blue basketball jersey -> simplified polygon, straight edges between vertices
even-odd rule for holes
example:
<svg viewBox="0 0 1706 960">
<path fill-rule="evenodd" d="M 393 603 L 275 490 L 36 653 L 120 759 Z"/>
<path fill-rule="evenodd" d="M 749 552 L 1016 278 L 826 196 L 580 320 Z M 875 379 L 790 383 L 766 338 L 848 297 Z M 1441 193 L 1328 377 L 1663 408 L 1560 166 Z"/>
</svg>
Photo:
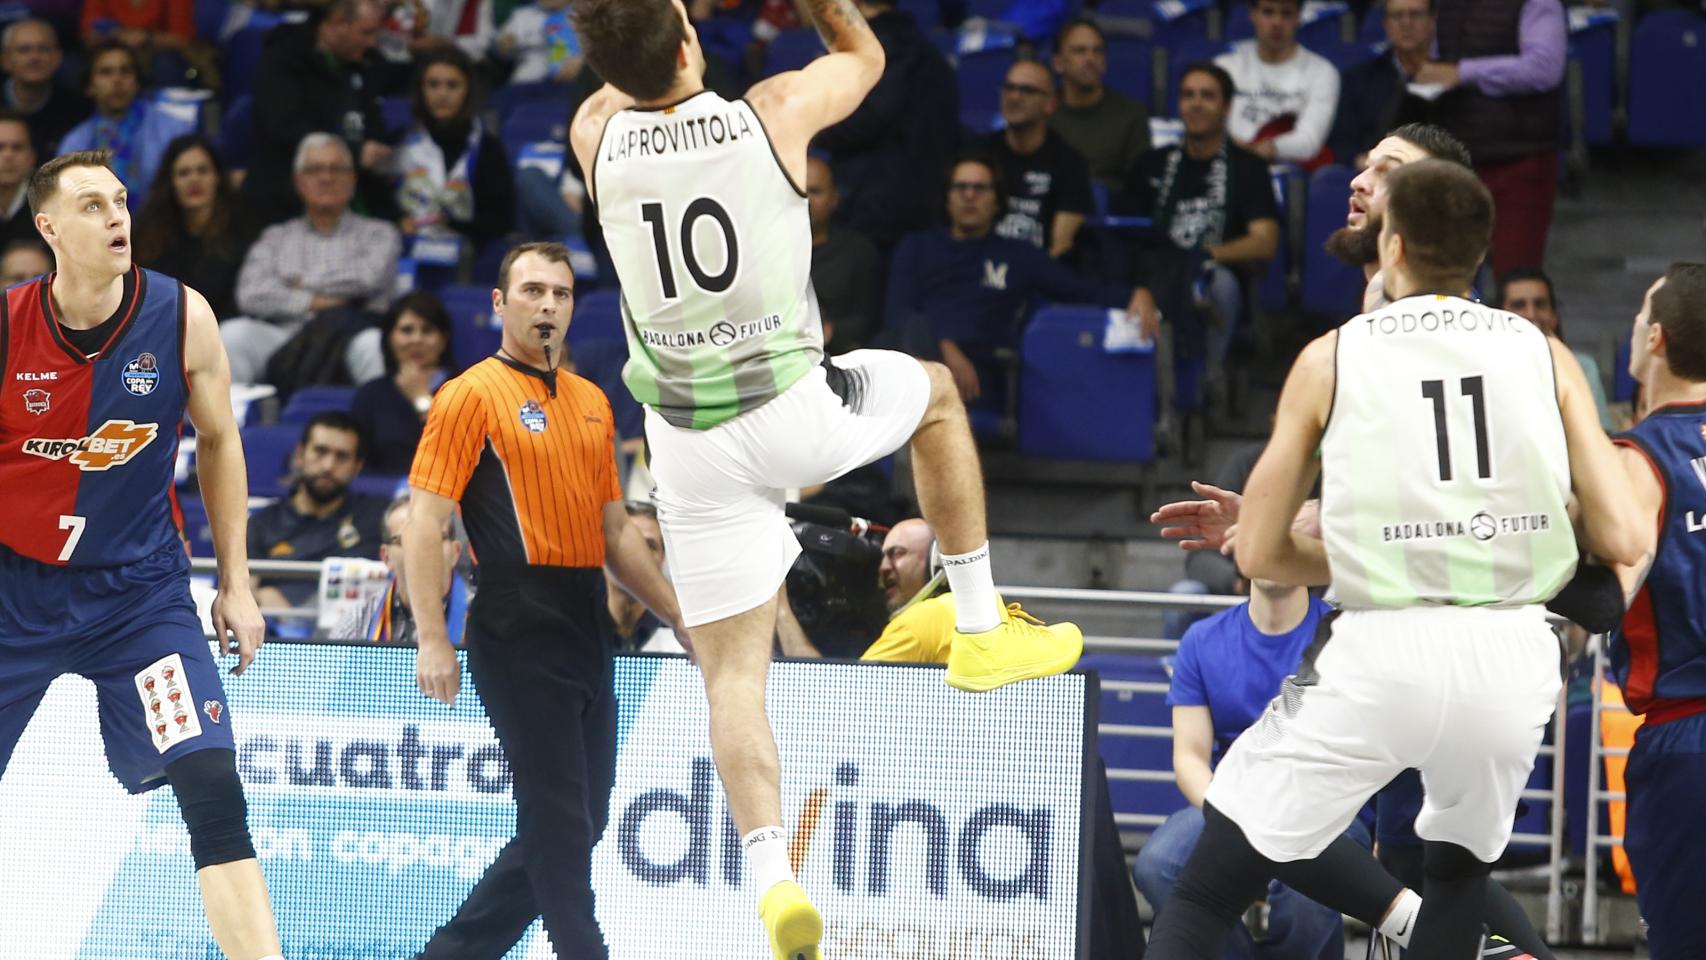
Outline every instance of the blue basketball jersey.
<svg viewBox="0 0 1706 960">
<path fill-rule="evenodd" d="M 177 279 L 134 267 L 115 327 L 91 357 L 70 343 L 58 321 L 51 293 L 56 273 L 8 289 L 0 306 L 0 491 L 7 503 L 7 519 L 0 527 L 0 543 L 21 555 L 48 564 L 95 567 L 128 565 L 178 542 L 182 519 L 173 485 L 178 443 L 189 392 L 184 359 L 185 295 Z"/>
<path fill-rule="evenodd" d="M 1636 448 L 1649 460 L 1664 488 L 1665 498 L 1655 560 L 1645 583 L 1612 638 L 1610 650 L 1612 664 L 1631 710 L 1659 721 L 1706 710 L 1706 403 L 1670 404 L 1653 411 L 1641 424 L 1616 439 L 1618 443 Z"/>
</svg>

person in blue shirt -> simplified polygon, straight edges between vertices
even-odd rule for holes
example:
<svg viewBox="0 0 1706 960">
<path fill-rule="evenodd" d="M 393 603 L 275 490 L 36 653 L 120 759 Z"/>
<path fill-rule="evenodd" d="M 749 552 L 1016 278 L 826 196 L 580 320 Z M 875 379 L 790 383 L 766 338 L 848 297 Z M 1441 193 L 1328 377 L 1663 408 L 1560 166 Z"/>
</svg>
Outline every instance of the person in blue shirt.
<svg viewBox="0 0 1706 960">
<path fill-rule="evenodd" d="M 886 336 L 900 348 L 920 356 L 939 357 L 948 366 L 966 404 L 1001 410 L 1004 399 L 1004 372 L 999 353 L 1017 348 L 1021 326 L 1031 307 L 1042 300 L 1132 308 L 1133 291 L 1093 282 L 1057 261 L 1035 244 L 994 235 L 995 222 L 1006 207 L 999 164 L 992 158 L 973 156 L 961 160 L 952 167 L 946 202 L 950 226 L 910 234 L 897 246 L 891 269 L 885 319 Z"/>
<path fill-rule="evenodd" d="M 1249 601 L 1193 624 L 1184 634 L 1174 663 L 1168 700 L 1173 716 L 1173 763 L 1178 786 L 1191 805 L 1170 816 L 1142 847 L 1132 871 L 1137 887 L 1159 914 L 1203 830 L 1202 804 L 1216 760 L 1245 729 L 1256 722 L 1288 676 L 1296 671 L 1330 607 L 1303 588 L 1253 581 Z M 1308 960 L 1344 957 L 1343 928 L 1339 911 L 1314 902 L 1294 890 L 1276 882 L 1269 887 L 1265 936 L 1259 940 L 1244 926 L 1237 927 L 1225 953 L 1227 960 Z M 1368 831 L 1359 820 L 1346 833 L 1366 848 L 1369 844 Z"/>
<path fill-rule="evenodd" d="M 89 53 L 87 92 L 96 105 L 94 114 L 68 132 L 58 146 L 61 154 L 87 150 L 108 150 L 112 152 L 111 168 L 129 190 L 127 204 L 133 210 L 140 210 L 168 145 L 176 138 L 194 132 L 194 122 L 174 116 L 140 98 L 140 65 L 135 51 L 118 40 L 108 40 L 95 44 Z"/>
</svg>

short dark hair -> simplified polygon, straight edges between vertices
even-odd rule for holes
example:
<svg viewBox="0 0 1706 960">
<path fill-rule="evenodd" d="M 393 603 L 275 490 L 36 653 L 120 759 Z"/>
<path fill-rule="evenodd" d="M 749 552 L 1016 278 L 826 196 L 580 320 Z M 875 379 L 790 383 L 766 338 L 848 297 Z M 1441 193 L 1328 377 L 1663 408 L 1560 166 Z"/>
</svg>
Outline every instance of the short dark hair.
<svg viewBox="0 0 1706 960">
<path fill-rule="evenodd" d="M 14 123 L 23 127 L 27 134 L 29 131 L 29 119 L 20 113 L 9 108 L 0 107 L 0 124 L 7 123 Z M 34 145 L 33 140 L 31 145 L 33 150 Z"/>
<path fill-rule="evenodd" d="M 655 504 L 649 501 L 632 499 L 624 501 L 624 508 L 627 516 L 643 516 L 657 520 L 658 513 Z"/>
<path fill-rule="evenodd" d="M 573 23 L 586 53 L 587 62 L 598 75 L 627 95 L 643 101 L 658 99 L 668 92 L 675 80 L 677 51 L 686 37 L 684 24 L 670 0 L 577 0 Z"/>
<path fill-rule="evenodd" d="M 1389 195 L 1386 220 L 1393 233 L 1404 239 L 1408 271 L 1425 286 L 1437 289 L 1461 290 L 1469 286 L 1488 250 L 1493 229 L 1494 209 L 1490 193 L 1472 171 L 1449 161 L 1429 158 L 1400 166 L 1388 176 Z"/>
<path fill-rule="evenodd" d="M 425 103 L 424 86 L 427 69 L 437 65 L 448 65 L 459 71 L 463 76 L 468 89 L 461 108 L 449 123 L 456 126 L 463 126 L 469 123 L 478 111 L 481 93 L 478 76 L 473 61 L 458 47 L 449 45 L 435 48 L 415 59 L 416 70 L 410 92 L 411 113 L 417 122 L 426 125 L 431 119 Z"/>
<path fill-rule="evenodd" d="M 1300 11 L 1303 4 L 1303 0 L 1252 0 L 1250 7 L 1252 14 L 1262 2 L 1276 3 L 1297 7 Z"/>
<path fill-rule="evenodd" d="M 1236 93 L 1236 86 L 1234 80 L 1228 71 L 1212 61 L 1197 61 L 1186 66 L 1179 76 L 1179 82 L 1181 90 L 1185 78 L 1194 73 L 1202 73 L 1210 76 L 1220 85 L 1224 101 L 1229 107 Z"/>
<path fill-rule="evenodd" d="M 92 150 L 67 153 L 54 158 L 39 166 L 32 175 L 28 187 L 27 198 L 32 215 L 39 214 L 45 206 L 59 192 L 59 180 L 62 173 L 69 169 L 84 167 L 102 167 L 112 172 L 112 153 L 107 150 Z"/>
<path fill-rule="evenodd" d="M 1706 264 L 1678 262 L 1672 264 L 1663 275 L 1664 282 L 1651 297 L 1650 320 L 1664 331 L 1666 342 L 1666 362 L 1672 373 L 1678 377 L 1691 382 L 1706 382 Z"/>
<path fill-rule="evenodd" d="M 341 410 L 322 410 L 312 415 L 304 425 L 297 445 L 306 447 L 314 429 L 320 427 L 353 434 L 356 438 L 356 458 L 364 461 L 367 450 L 367 440 L 363 427 L 349 412 Z"/>
<path fill-rule="evenodd" d="M 395 372 L 397 368 L 397 359 L 390 345 L 390 337 L 405 313 L 414 313 L 443 336 L 445 343 L 441 364 L 446 367 L 450 366 L 452 351 L 452 320 L 439 297 L 428 290 L 416 290 L 394 300 L 383 317 L 381 328 L 381 349 L 387 371 Z"/>
<path fill-rule="evenodd" d="M 134 48 L 117 38 L 110 37 L 95 42 L 88 49 L 86 55 L 86 64 L 83 81 L 85 91 L 92 81 L 97 64 L 101 56 L 116 51 L 124 53 L 129 60 L 132 70 L 138 81 L 140 94 L 140 85 L 143 79 L 143 66 L 140 56 Z"/>
<path fill-rule="evenodd" d="M 51 248 L 38 237 L 21 237 L 8 242 L 0 249 L 0 259 L 22 250 L 29 250 L 37 252 L 48 258 L 51 264 L 54 258 Z"/>
<path fill-rule="evenodd" d="M 1425 123 L 1408 123 L 1391 130 L 1387 135 L 1404 140 L 1421 149 L 1433 158 L 1452 162 L 1466 168 L 1472 168 L 1472 158 L 1469 150 L 1458 138 L 1441 127 Z"/>
<path fill-rule="evenodd" d="M 510 273 L 516 261 L 522 256 L 530 253 L 539 255 L 548 262 L 570 265 L 572 271 L 572 263 L 569 252 L 564 244 L 556 242 L 529 242 L 514 247 L 504 257 L 499 268 L 496 287 L 507 297 Z"/>
<path fill-rule="evenodd" d="M 1548 299 L 1555 310 L 1559 306 L 1553 281 L 1541 268 L 1533 266 L 1520 266 L 1508 271 L 1500 281 L 1500 293 L 1499 300 L 1501 307 L 1509 300 L 1509 288 L 1512 284 L 1520 282 L 1540 282 L 1545 286 Z"/>
<path fill-rule="evenodd" d="M 1106 44 L 1106 34 L 1100 24 L 1091 16 L 1079 15 L 1066 20 L 1056 33 L 1052 49 L 1057 53 L 1068 36 L 1074 29 L 1087 28 L 1094 32 L 1102 42 Z"/>
<path fill-rule="evenodd" d="M 1003 165 L 993 154 L 983 151 L 972 151 L 961 154 L 951 163 L 946 172 L 944 202 L 948 193 L 952 191 L 953 173 L 959 166 L 970 163 L 983 166 L 990 173 L 993 184 L 998 218 L 1005 212 L 1007 205 L 1007 193 L 1005 185 L 1005 171 Z"/>
</svg>

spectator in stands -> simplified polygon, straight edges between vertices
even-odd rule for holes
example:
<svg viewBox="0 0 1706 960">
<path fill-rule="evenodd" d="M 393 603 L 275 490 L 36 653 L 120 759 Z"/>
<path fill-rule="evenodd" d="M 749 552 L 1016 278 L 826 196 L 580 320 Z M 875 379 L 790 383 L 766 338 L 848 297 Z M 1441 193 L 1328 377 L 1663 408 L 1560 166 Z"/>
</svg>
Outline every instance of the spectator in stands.
<svg viewBox="0 0 1706 960">
<path fill-rule="evenodd" d="M 1061 78 L 1061 100 L 1050 120 L 1050 128 L 1086 159 L 1093 178 L 1107 185 L 1111 192 L 1117 194 L 1140 156 L 1150 148 L 1149 114 L 1146 106 L 1105 86 L 1108 67 L 1106 38 L 1096 20 L 1086 17 L 1069 21 L 1057 37 L 1052 65 Z"/>
<path fill-rule="evenodd" d="M 54 28 L 44 20 L 26 19 L 10 24 L 0 35 L 0 64 L 7 76 L 4 88 L 5 106 L 26 118 L 37 158 L 57 156 L 60 139 L 92 111 L 91 103 L 79 91 L 60 85 L 55 78 L 64 58 Z"/>
<path fill-rule="evenodd" d="M 1504 276 L 1500 284 L 1500 307 L 1528 319 L 1548 336 L 1566 343 L 1553 282 L 1544 271 L 1536 267 L 1519 267 Z M 1610 432 L 1616 431 L 1616 424 L 1609 411 L 1604 388 L 1604 378 L 1596 357 L 1591 351 L 1571 348 L 1582 368 L 1593 395 L 1603 428 Z"/>
<path fill-rule="evenodd" d="M 863 234 L 887 254 L 907 234 L 933 224 L 945 173 L 957 149 L 960 126 L 957 87 L 953 70 L 910 14 L 896 9 L 893 0 L 858 0 L 857 4 L 885 51 L 884 75 L 855 112 L 844 121 L 819 133 L 812 144 L 830 154 L 841 196 L 840 221 Z"/>
<path fill-rule="evenodd" d="M 1006 212 L 996 228 L 998 236 L 1026 241 L 1057 257 L 1071 250 L 1085 218 L 1095 211 L 1086 160 L 1049 126 L 1056 107 L 1054 80 L 1047 67 L 1036 61 L 1020 60 L 1009 69 L 1003 84 L 999 103 L 1006 128 L 991 135 L 983 146 L 1003 169 Z"/>
<path fill-rule="evenodd" d="M 1300 46 L 1297 40 L 1301 0 L 1256 0 L 1249 11 L 1256 33 L 1255 39 L 1241 42 L 1214 61 L 1231 75 L 1236 92 L 1228 127 L 1235 142 L 1271 163 L 1296 163 L 1311 169 L 1335 159 L 1325 149 L 1339 98 L 1340 80 L 1337 70 L 1326 59 Z"/>
<path fill-rule="evenodd" d="M 27 200 L 28 185 L 37 163 L 37 156 L 33 147 L 27 122 L 20 115 L 0 109 L 0 245 L 26 239 L 40 239 Z"/>
<path fill-rule="evenodd" d="M 1190 805 L 1169 817 L 1142 846 L 1132 870 L 1137 887 L 1155 910 L 1161 912 L 1203 829 L 1202 803 L 1217 758 L 1243 731 L 1258 720 L 1290 674 L 1296 672 L 1329 606 L 1302 588 L 1255 581 L 1250 601 L 1197 622 L 1186 632 L 1175 658 L 1167 701 L 1173 716 L 1173 763 L 1177 786 Z M 1258 946 L 1245 926 L 1237 924 L 1226 957 L 1302 960 L 1345 956 L 1340 911 L 1319 905 L 1276 881 L 1267 890 L 1268 937 Z M 1371 844 L 1366 827 L 1358 820 L 1346 833 L 1363 846 Z"/>
<path fill-rule="evenodd" d="M 1329 143 L 1335 161 L 1360 169 L 1366 166 L 1369 151 L 1395 126 L 1405 111 L 1408 84 L 1427 62 L 1434 39 L 1435 18 L 1432 9 L 1434 0 L 1385 0 L 1382 16 L 1388 49 L 1374 58 L 1345 70 L 1332 134 Z"/>
<path fill-rule="evenodd" d="M 353 636 L 334 636 L 334 639 L 360 639 L 375 643 L 414 646 L 417 642 L 416 625 L 411 606 L 402 539 L 410 514 L 410 497 L 402 496 L 392 501 L 384 514 L 384 539 L 379 549 L 380 557 L 392 573 L 386 590 L 363 615 L 358 633 Z M 442 528 L 445 576 L 444 593 L 446 623 L 452 645 L 460 646 L 465 625 L 468 600 L 466 584 L 457 569 L 464 545 L 454 536 L 452 520 L 447 519 Z"/>
<path fill-rule="evenodd" d="M 251 514 L 248 529 L 248 553 L 250 560 L 286 560 L 317 561 L 332 557 L 378 559 L 388 498 L 351 491 L 350 486 L 363 470 L 365 447 L 359 425 L 346 411 L 325 411 L 315 414 L 304 427 L 291 461 L 294 480 L 289 495 Z M 317 585 L 309 581 L 279 581 L 273 584 L 257 579 L 254 590 L 260 606 L 302 605 L 314 594 Z"/>
<path fill-rule="evenodd" d="M 516 6 L 505 22 L 494 43 L 496 56 L 515 63 L 508 82 L 514 84 L 549 82 L 568 84 L 578 80 L 585 64 L 585 58 L 573 24 L 568 0 L 535 0 L 531 3 Z"/>
<path fill-rule="evenodd" d="M 197 133 L 177 138 L 168 145 L 145 204 L 135 218 L 135 257 L 139 264 L 176 278 L 204 294 L 221 321 L 236 314 L 236 283 L 247 242 L 242 233 L 242 219 L 237 208 L 237 197 L 212 142 Z"/>
<path fill-rule="evenodd" d="M 297 195 L 291 191 L 290 162 L 303 138 L 314 132 L 328 132 L 342 138 L 357 163 L 359 174 L 359 210 L 370 215 L 393 219 L 394 199 L 390 175 L 391 147 L 387 145 L 379 93 L 370 76 L 373 49 L 386 8 L 377 0 L 330 0 L 319 20 L 276 27 L 268 36 L 254 82 L 254 160 L 242 185 L 246 212 L 262 226 L 284 221 L 300 210 Z"/>
<path fill-rule="evenodd" d="M 853 228 L 831 224 L 840 201 L 832 170 L 827 162 L 815 156 L 808 160 L 807 193 L 813 238 L 812 281 L 825 327 L 826 350 L 835 355 L 864 346 L 878 327 L 883 300 L 882 263 L 874 245 Z"/>
<path fill-rule="evenodd" d="M 373 332 L 381 345 L 387 375 L 366 382 L 356 390 L 351 411 L 370 443 L 368 466 L 379 474 L 406 474 L 411 466 L 433 396 L 451 373 L 449 363 L 453 321 L 435 294 L 417 290 L 396 300 L 389 308 L 379 330 Z"/>
<path fill-rule="evenodd" d="M 1210 332 L 1206 339 L 1208 372 L 1212 383 L 1223 369 L 1233 332 L 1244 311 L 1243 281 L 1238 271 L 1252 271 L 1275 255 L 1279 234 L 1276 204 L 1266 164 L 1258 156 L 1238 145 L 1228 133 L 1228 113 L 1236 88 L 1228 72 L 1216 64 L 1200 63 L 1187 67 L 1180 80 L 1179 111 L 1185 130 L 1181 143 L 1152 150 L 1142 156 L 1115 209 L 1154 219 L 1154 231 L 1199 261 L 1207 300 L 1213 305 Z M 1161 328 L 1157 295 L 1161 284 L 1197 273 L 1181 269 L 1177 257 L 1152 257 L 1136 302 L 1144 328 L 1152 337 Z"/>
<path fill-rule="evenodd" d="M 53 260 L 51 251 L 40 237 L 16 239 L 9 242 L 0 251 L 0 288 L 5 288 L 48 273 L 53 269 Z"/>
<path fill-rule="evenodd" d="M 483 60 L 496 34 L 495 0 L 426 0 L 429 28 L 434 35 L 452 44 L 473 60 Z"/>
<path fill-rule="evenodd" d="M 1447 88 L 1430 109 L 1431 119 L 1463 141 L 1474 159 L 1475 169 L 1492 194 L 1496 210 L 1490 262 L 1499 275 L 1523 265 L 1542 264 L 1558 186 L 1558 156 L 1562 135 L 1567 33 L 1564 10 L 1559 0 L 1437 0 L 1437 61 L 1424 65 L 1414 80 Z"/>
<path fill-rule="evenodd" d="M 259 382 L 265 374 L 275 383 L 287 377 L 293 385 L 322 381 L 315 371 L 268 369 L 275 354 L 299 333 L 320 334 L 320 339 L 349 344 L 342 354 L 346 382 L 364 382 L 385 372 L 378 344 L 357 336 L 389 302 L 401 249 L 401 238 L 393 225 L 352 212 L 349 205 L 355 190 L 355 167 L 345 141 L 326 133 L 310 133 L 295 151 L 295 184 L 306 208 L 306 214 L 266 229 L 246 257 L 238 277 L 237 304 L 244 317 L 224 322 L 220 328 L 230 360 L 233 382 Z M 322 347 L 314 353 L 324 357 L 332 352 Z M 308 330 L 310 320 L 316 320 L 316 330 Z"/>
<path fill-rule="evenodd" d="M 620 649 L 660 653 L 685 651 L 673 630 L 656 617 L 642 602 L 620 584 L 616 578 L 606 569 L 607 606 L 615 627 Z M 649 502 L 631 500 L 623 503 L 630 525 L 639 532 L 659 569 L 664 569 L 665 547 L 655 506 Z"/>
<path fill-rule="evenodd" d="M 1005 386 L 1001 354 L 1016 348 L 1018 326 L 1028 307 L 1043 299 L 1072 303 L 1094 303 L 1136 309 L 1138 303 L 1132 293 L 1092 283 L 1049 256 L 1032 243 L 996 235 L 995 222 L 1006 205 L 997 161 L 971 156 L 952 167 L 947 202 L 950 226 L 913 234 L 898 246 L 892 262 L 887 299 L 886 332 L 904 348 L 922 356 L 939 356 L 950 369 L 963 398 L 969 403 L 983 398 L 985 409 L 1004 410 Z"/>
<path fill-rule="evenodd" d="M 456 47 L 443 47 L 418 58 L 411 103 L 415 126 L 397 148 L 397 204 L 403 215 L 400 226 L 405 235 L 441 236 L 464 235 L 477 250 L 508 235 L 514 222 L 515 188 L 505 147 L 478 115 L 474 64 Z"/>
<path fill-rule="evenodd" d="M 112 153 L 111 168 L 129 190 L 128 206 L 140 210 L 170 141 L 193 131 L 195 125 L 140 98 L 140 63 L 134 49 L 115 39 L 96 43 L 89 52 L 86 91 L 94 103 L 95 113 L 66 134 L 60 144 L 60 154 L 89 150 L 108 150 Z"/>
<path fill-rule="evenodd" d="M 196 43 L 195 0 L 83 0 L 79 31 L 84 44 L 92 47 L 104 40 L 118 40 L 133 49 L 141 62 L 150 64 L 149 75 L 154 84 L 183 84 L 201 77 L 201 71 L 213 66 L 214 60 L 207 46 Z"/>
</svg>

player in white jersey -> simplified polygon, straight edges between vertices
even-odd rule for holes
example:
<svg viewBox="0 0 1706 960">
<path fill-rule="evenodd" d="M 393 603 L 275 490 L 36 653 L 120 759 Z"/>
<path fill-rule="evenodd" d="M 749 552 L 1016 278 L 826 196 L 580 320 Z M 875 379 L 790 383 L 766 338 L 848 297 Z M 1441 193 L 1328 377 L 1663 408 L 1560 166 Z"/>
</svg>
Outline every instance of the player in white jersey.
<svg viewBox="0 0 1706 960">
<path fill-rule="evenodd" d="M 1313 858 L 1341 833 L 1369 795 L 1406 767 L 1421 769 L 1427 797 L 1415 828 L 1425 842 L 1426 885 L 1409 956 L 1423 960 L 1466 960 L 1480 937 L 1487 872 L 1508 841 L 1515 806 L 1560 687 L 1558 649 L 1539 607 L 1572 576 L 1578 554 L 1567 503 L 1579 500 L 1582 544 L 1597 557 L 1630 564 L 1651 548 L 1652 530 L 1620 495 L 1623 471 L 1597 420 L 1580 366 L 1526 320 L 1463 299 L 1491 236 L 1492 200 L 1472 172 L 1441 160 L 1419 160 L 1393 171 L 1378 251 L 1391 306 L 1353 319 L 1305 348 L 1286 383 L 1271 440 L 1248 484 L 1236 542 L 1243 574 L 1290 584 L 1331 583 L 1341 611 L 1261 720 L 1236 741 L 1218 768 L 1203 805 L 1207 827 L 1153 933 L 1149 955 L 1165 960 L 1214 956 L 1232 922 L 1283 864 Z M 1324 480 L 1321 541 L 1294 534 L 1290 525 L 1319 470 Z"/>
<path fill-rule="evenodd" d="M 804 190 L 808 144 L 819 131 L 851 114 L 884 72 L 884 51 L 852 0 L 803 0 L 830 52 L 804 68 L 759 82 L 742 101 L 728 101 L 703 87 L 704 54 L 680 0 L 580 0 L 575 19 L 590 65 L 610 84 L 587 99 L 571 124 L 570 143 L 581 163 L 620 281 L 630 357 L 624 380 L 646 408 L 646 430 L 659 516 L 681 612 L 705 679 L 714 756 L 752 868 L 773 953 L 780 960 L 816 959 L 823 922 L 793 878 L 780 809 L 778 753 L 763 708 L 779 589 L 800 548 L 783 516 L 784 490 L 823 482 L 911 443 L 919 501 L 938 538 L 959 611 L 947 682 L 974 692 L 1070 669 L 1082 651 L 1082 634 L 1070 623 L 1047 627 L 1012 618 L 1001 603 L 990 575 L 982 480 L 964 409 L 946 368 L 896 353 L 861 350 L 825 363 L 817 304 L 810 287 L 811 236 Z"/>
</svg>

